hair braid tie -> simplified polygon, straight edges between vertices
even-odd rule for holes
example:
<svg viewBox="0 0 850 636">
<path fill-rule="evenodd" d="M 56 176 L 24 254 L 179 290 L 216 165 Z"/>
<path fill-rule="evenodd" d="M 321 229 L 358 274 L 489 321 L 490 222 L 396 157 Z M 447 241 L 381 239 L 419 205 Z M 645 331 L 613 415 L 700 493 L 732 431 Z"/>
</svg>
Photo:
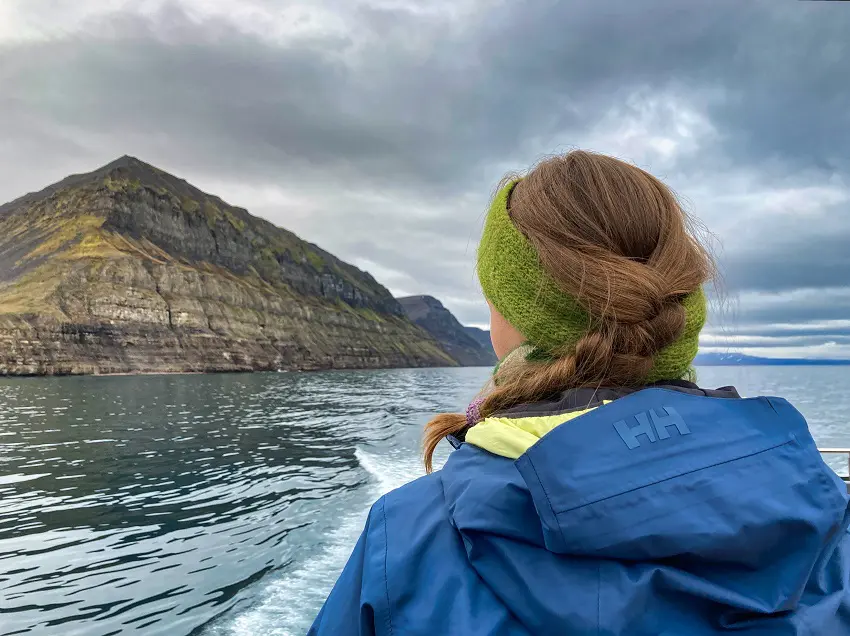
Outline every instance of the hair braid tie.
<svg viewBox="0 0 850 636">
<path fill-rule="evenodd" d="M 472 401 L 468 406 L 466 410 L 466 421 L 468 428 L 473 426 L 482 420 L 480 413 L 480 408 L 484 400 L 482 396 Z"/>
</svg>

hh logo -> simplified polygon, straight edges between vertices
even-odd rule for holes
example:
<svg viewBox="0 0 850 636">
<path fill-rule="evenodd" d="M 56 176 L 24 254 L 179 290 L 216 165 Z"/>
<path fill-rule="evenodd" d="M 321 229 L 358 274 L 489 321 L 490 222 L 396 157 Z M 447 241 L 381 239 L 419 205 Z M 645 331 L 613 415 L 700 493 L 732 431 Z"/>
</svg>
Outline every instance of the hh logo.
<svg viewBox="0 0 850 636">
<path fill-rule="evenodd" d="M 641 445 L 637 437 L 644 435 L 650 442 L 655 443 L 657 439 L 663 440 L 671 437 L 668 429 L 675 428 L 680 435 L 687 435 L 691 432 L 681 416 L 671 407 L 661 407 L 663 414 L 654 409 L 638 413 L 632 417 L 637 421 L 637 426 L 630 426 L 624 419 L 615 423 L 614 427 L 629 449 L 635 449 Z"/>
</svg>

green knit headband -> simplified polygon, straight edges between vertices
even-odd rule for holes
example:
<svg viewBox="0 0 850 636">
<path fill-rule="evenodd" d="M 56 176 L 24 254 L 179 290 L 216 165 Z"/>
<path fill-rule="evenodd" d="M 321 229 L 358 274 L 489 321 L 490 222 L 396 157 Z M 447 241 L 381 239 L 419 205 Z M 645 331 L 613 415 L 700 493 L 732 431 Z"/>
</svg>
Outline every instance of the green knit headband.
<svg viewBox="0 0 850 636">
<path fill-rule="evenodd" d="M 591 329 L 594 319 L 570 296 L 564 293 L 542 268 L 536 251 L 529 241 L 514 225 L 508 213 L 507 204 L 511 192 L 518 179 L 503 187 L 495 198 L 488 214 L 478 252 L 478 275 L 485 296 L 506 320 L 523 335 L 536 350 L 549 355 L 566 346 L 573 345 Z M 648 382 L 683 378 L 691 376 L 691 364 L 698 351 L 698 338 L 706 318 L 706 298 L 701 288 L 683 298 L 682 303 L 686 310 L 686 324 L 680 338 L 656 354 Z"/>
</svg>

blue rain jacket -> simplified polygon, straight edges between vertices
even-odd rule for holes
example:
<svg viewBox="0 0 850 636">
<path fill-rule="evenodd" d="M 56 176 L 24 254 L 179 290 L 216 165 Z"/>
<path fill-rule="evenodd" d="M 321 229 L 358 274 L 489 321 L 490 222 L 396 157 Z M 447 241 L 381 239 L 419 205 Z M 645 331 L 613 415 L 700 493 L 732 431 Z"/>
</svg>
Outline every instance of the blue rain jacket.
<svg viewBox="0 0 850 636">
<path fill-rule="evenodd" d="M 846 486 L 823 461 L 801 415 L 782 398 L 729 399 L 661 388 L 649 388 L 627 395 L 552 429 L 515 461 L 466 443 L 452 453 L 443 469 L 384 496 L 372 508 L 365 528 L 349 561 L 309 633 L 316 636 L 476 636 L 567 635 L 691 636 L 732 633 L 754 635 L 850 635 L 850 518 Z"/>
</svg>

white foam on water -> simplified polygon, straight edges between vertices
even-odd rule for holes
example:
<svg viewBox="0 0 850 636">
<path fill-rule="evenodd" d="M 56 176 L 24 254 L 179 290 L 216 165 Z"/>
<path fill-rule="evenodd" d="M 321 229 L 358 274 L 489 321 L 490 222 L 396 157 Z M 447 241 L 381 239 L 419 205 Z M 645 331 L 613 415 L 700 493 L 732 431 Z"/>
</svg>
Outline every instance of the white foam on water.
<svg viewBox="0 0 850 636">
<path fill-rule="evenodd" d="M 357 448 L 355 454 L 362 468 L 368 472 L 377 484 L 376 490 L 379 497 L 415 479 L 423 474 L 423 469 L 418 457 L 385 455 L 377 456 Z"/>
<path fill-rule="evenodd" d="M 362 509 L 342 514 L 338 525 L 326 535 L 323 549 L 292 570 L 269 582 L 259 595 L 258 601 L 243 612 L 212 627 L 208 632 L 209 636 L 304 636 L 347 561 L 364 526 L 368 512 L 368 505 Z M 419 458 L 408 454 L 375 455 L 357 448 L 356 455 L 361 467 L 371 475 L 370 502 L 420 476 L 424 473 Z"/>
</svg>

